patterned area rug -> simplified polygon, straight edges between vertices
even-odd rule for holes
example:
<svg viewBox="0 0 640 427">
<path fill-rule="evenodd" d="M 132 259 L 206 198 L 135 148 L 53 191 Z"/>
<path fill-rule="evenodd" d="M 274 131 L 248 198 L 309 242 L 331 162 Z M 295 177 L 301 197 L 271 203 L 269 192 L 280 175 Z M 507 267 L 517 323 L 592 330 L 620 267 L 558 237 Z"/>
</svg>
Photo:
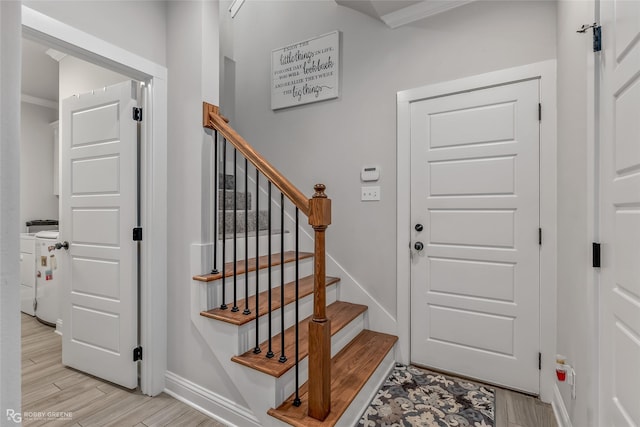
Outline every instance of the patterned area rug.
<svg viewBox="0 0 640 427">
<path fill-rule="evenodd" d="M 364 413 L 359 423 L 360 426 L 371 427 L 375 426 L 396 427 L 418 426 L 423 427 L 494 427 L 495 394 L 493 389 L 457 378 L 447 376 L 411 366 L 407 366 L 398 364 Z"/>
</svg>

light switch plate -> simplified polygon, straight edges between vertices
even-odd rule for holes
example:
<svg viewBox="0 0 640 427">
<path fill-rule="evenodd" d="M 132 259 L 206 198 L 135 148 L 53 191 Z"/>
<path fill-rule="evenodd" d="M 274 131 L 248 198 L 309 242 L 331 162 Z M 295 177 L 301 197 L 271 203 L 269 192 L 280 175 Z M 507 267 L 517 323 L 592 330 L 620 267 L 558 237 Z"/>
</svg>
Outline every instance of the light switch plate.
<svg viewBox="0 0 640 427">
<path fill-rule="evenodd" d="M 380 199 L 380 187 L 378 186 L 363 186 L 365 187 L 361 187 L 361 201 L 379 201 Z"/>
</svg>

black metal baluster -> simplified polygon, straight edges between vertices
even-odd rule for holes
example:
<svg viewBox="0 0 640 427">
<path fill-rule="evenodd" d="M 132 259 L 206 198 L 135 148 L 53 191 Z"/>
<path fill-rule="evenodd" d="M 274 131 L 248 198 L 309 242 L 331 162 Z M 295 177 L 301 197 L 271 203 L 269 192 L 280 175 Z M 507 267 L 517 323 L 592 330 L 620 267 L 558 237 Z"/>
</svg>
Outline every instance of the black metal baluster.
<svg viewBox="0 0 640 427">
<path fill-rule="evenodd" d="M 266 355 L 267 358 L 273 358 L 274 354 L 272 350 L 272 291 L 271 293 L 272 285 L 272 266 L 271 257 L 272 253 L 271 232 L 272 202 L 271 198 L 272 190 L 272 185 L 269 180 L 268 187 L 268 351 Z"/>
<path fill-rule="evenodd" d="M 255 310 L 256 316 L 256 330 L 255 347 L 253 351 L 255 354 L 259 354 L 261 351 L 259 344 L 259 297 L 259 237 L 258 233 L 259 229 L 259 201 L 260 197 L 259 176 L 259 171 L 256 167 L 256 252 L 255 256 L 256 260 L 256 266 L 255 283 L 256 287 L 255 300 L 256 306 Z"/>
<path fill-rule="evenodd" d="M 280 225 L 280 276 L 280 281 L 281 319 L 281 355 L 279 359 L 280 364 L 286 362 L 287 358 L 285 354 L 285 306 L 284 291 L 285 287 L 284 254 L 284 195 L 281 191 L 281 210 L 280 214 L 281 218 Z"/>
<path fill-rule="evenodd" d="M 226 167 L 227 155 L 226 151 L 227 143 L 226 138 L 223 138 L 223 184 L 223 209 L 222 216 L 223 220 L 222 229 L 223 233 L 222 238 L 222 262 L 223 266 L 222 277 L 222 303 L 220 308 L 224 310 L 228 308 L 226 304 L 226 270 L 225 266 L 226 260 Z"/>
<path fill-rule="evenodd" d="M 234 312 L 240 311 L 237 305 L 237 149 L 234 148 L 234 153 L 233 157 L 234 163 L 234 180 L 233 203 L 233 242 L 234 240 L 233 248 L 234 252 L 233 253 L 233 306 L 231 311 Z"/>
<path fill-rule="evenodd" d="M 217 253 L 218 233 L 217 229 L 218 223 L 218 198 L 220 195 L 218 171 L 218 132 L 216 128 L 214 131 L 214 183 L 213 181 L 214 189 L 214 202 L 213 217 L 214 221 L 213 228 L 213 268 L 210 274 L 218 274 L 219 272 L 217 268 Z"/>
<path fill-rule="evenodd" d="M 248 214 L 249 210 L 248 201 L 248 161 L 246 157 L 245 159 L 244 166 L 245 170 L 244 175 L 245 183 L 244 181 L 245 204 L 245 219 L 244 223 L 245 231 L 245 264 L 244 262 L 245 270 L 245 308 L 243 312 L 244 315 L 249 315 L 251 312 L 248 305 L 249 303 L 249 298 L 248 294 L 249 290 L 249 277 L 248 254 Z"/>
<path fill-rule="evenodd" d="M 293 403 L 293 405 L 298 407 L 302 404 L 299 396 L 299 232 L 299 210 L 296 206 L 295 213 L 295 396 Z"/>
</svg>

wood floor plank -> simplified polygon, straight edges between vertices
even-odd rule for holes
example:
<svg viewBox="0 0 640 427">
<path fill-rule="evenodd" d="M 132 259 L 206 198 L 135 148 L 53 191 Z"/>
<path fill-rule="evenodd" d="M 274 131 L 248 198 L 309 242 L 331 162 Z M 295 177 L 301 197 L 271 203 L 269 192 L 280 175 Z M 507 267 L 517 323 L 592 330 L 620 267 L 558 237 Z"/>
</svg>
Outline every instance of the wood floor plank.
<svg viewBox="0 0 640 427">
<path fill-rule="evenodd" d="M 283 363 L 279 362 L 279 357 L 281 353 L 281 333 L 272 338 L 272 348 L 275 356 L 269 359 L 265 357 L 268 350 L 268 340 L 261 344 L 261 353 L 255 354 L 252 349 L 239 356 L 234 356 L 232 360 L 243 365 L 275 377 L 280 377 L 295 365 L 295 325 L 285 330 L 285 353 L 287 360 Z M 327 306 L 327 316 L 331 321 L 331 335 L 335 334 L 368 308 L 364 305 L 354 304 L 341 301 L 337 301 Z M 299 359 L 302 359 L 308 355 L 308 329 L 311 316 L 299 322 Z"/>
<path fill-rule="evenodd" d="M 90 402 L 88 402 L 73 411 L 73 421 L 77 421 L 79 426 L 82 420 L 89 417 L 103 408 L 118 404 L 127 394 L 123 392 L 119 394 L 115 393 L 110 395 L 105 395 Z M 42 424 L 48 427 L 62 427 L 68 424 L 68 421 L 61 421 L 57 422 Z"/>
<path fill-rule="evenodd" d="M 524 426 L 539 426 L 540 424 L 537 415 L 537 411 L 535 405 L 535 398 L 518 393 L 514 393 L 510 394 L 510 398 L 512 409 L 509 420 L 510 422 Z"/>
<path fill-rule="evenodd" d="M 203 414 L 198 412 L 186 412 L 176 419 L 172 420 L 170 424 L 164 424 L 169 425 L 173 427 L 191 427 L 196 426 L 205 421 L 210 419 Z"/>
<path fill-rule="evenodd" d="M 113 427 L 134 425 L 136 423 L 144 419 L 157 412 L 174 399 L 165 393 L 163 393 L 155 397 L 144 402 L 138 406 L 133 408 L 129 411 L 114 419 L 110 422 L 102 424 L 105 427 Z"/>
<path fill-rule="evenodd" d="M 237 325 L 242 325 L 255 320 L 255 303 L 256 297 L 253 295 L 248 298 L 248 303 L 251 313 L 246 316 L 242 311 L 233 312 L 229 309 L 224 310 L 219 308 L 201 312 L 202 316 L 218 320 Z M 314 276 L 309 276 L 299 279 L 299 298 L 303 298 L 313 293 L 314 283 Z M 267 314 L 269 310 L 268 301 L 268 291 L 260 292 L 258 297 L 259 305 L 259 315 L 262 316 Z M 285 285 L 285 306 L 295 301 L 295 282 L 290 282 Z M 279 286 L 272 289 L 272 311 L 279 309 L 281 305 L 281 287 Z M 326 277 L 326 286 L 328 287 L 338 283 L 339 279 L 334 277 Z"/>
<path fill-rule="evenodd" d="M 269 255 L 264 256 L 260 256 L 256 262 L 256 258 L 250 258 L 248 261 L 247 270 L 245 270 L 245 264 L 244 259 L 235 263 L 237 274 L 242 274 L 246 271 L 252 272 L 258 269 L 263 269 L 268 267 L 269 259 Z M 222 272 L 215 274 L 197 275 L 193 277 L 193 280 L 204 282 L 214 281 L 222 278 L 223 274 Z M 234 273 L 234 262 L 229 262 L 225 264 L 224 271 L 224 277 L 233 277 Z M 295 261 L 295 251 L 286 251 L 284 254 L 284 263 L 289 263 Z M 279 253 L 271 255 L 271 266 L 279 266 L 281 262 L 281 257 Z M 299 252 L 299 260 L 301 260 L 313 257 L 313 253 L 305 252 Z"/>
<path fill-rule="evenodd" d="M 48 397 L 60 391 L 60 389 L 53 384 L 46 384 L 41 387 L 36 388 L 36 389 L 26 393 L 22 393 L 22 404 L 24 408 L 32 403 Z"/>
<path fill-rule="evenodd" d="M 39 372 L 33 372 L 22 376 L 22 390 L 27 393 L 32 391 L 37 388 L 47 384 L 52 384 L 56 381 L 73 374 L 73 371 L 61 365 L 53 365 L 43 369 Z"/>
<path fill-rule="evenodd" d="M 163 406 L 153 405 L 157 410 L 155 414 L 148 415 L 147 402 L 153 402 L 155 398 L 136 393 L 75 370 L 65 367 L 61 363 L 61 337 L 52 332 L 52 328 L 39 323 L 32 316 L 22 315 L 22 337 L 25 344 L 22 347 L 22 360 L 29 362 L 22 365 L 22 411 L 47 412 L 72 412 L 72 419 L 23 419 L 23 425 L 28 426 L 67 427 L 71 425 L 78 427 L 89 425 L 105 425 L 118 418 L 127 420 L 113 425 L 135 425 L 145 427 L 142 417 L 155 422 L 151 425 L 171 425 L 173 419 L 191 414 L 190 419 L 197 420 L 197 424 L 221 426 L 203 414 L 181 402 L 165 395 L 158 396 Z M 136 419 L 136 413 L 140 419 Z"/>
<path fill-rule="evenodd" d="M 91 384 L 99 389 L 101 389 L 98 387 L 104 383 L 100 380 L 95 378 L 87 375 L 81 372 L 69 369 L 72 373 L 72 374 L 58 380 L 54 381 L 53 384 L 61 390 L 76 386 L 81 382 L 85 382 Z"/>
<path fill-rule="evenodd" d="M 508 427 L 509 421 L 507 409 L 507 393 L 505 390 L 498 388 L 494 388 L 495 392 L 495 414 L 494 412 L 495 427 Z"/>
<path fill-rule="evenodd" d="M 27 404 L 23 404 L 24 409 L 32 411 L 42 411 L 46 409 L 48 411 L 67 411 L 70 403 L 74 405 L 77 403 L 73 400 L 81 397 L 84 398 L 89 395 L 92 396 L 105 396 L 102 392 L 95 387 L 93 383 L 86 381 L 88 382 L 81 382 L 72 388 L 64 390 L 61 390 L 56 393 L 38 400 L 35 400 Z"/>
<path fill-rule="evenodd" d="M 102 426 L 110 423 L 119 417 L 144 403 L 152 397 L 133 393 L 127 394 L 123 391 L 126 395 L 121 399 L 119 399 L 117 405 L 106 407 L 94 413 L 87 417 L 80 419 L 79 422 L 83 427 L 94 426 Z"/>
<path fill-rule="evenodd" d="M 173 400 L 172 402 L 153 414 L 145 418 L 141 422 L 148 427 L 161 427 L 165 425 L 170 425 L 173 421 L 181 416 L 190 409 L 187 406 L 176 400 Z"/>
</svg>

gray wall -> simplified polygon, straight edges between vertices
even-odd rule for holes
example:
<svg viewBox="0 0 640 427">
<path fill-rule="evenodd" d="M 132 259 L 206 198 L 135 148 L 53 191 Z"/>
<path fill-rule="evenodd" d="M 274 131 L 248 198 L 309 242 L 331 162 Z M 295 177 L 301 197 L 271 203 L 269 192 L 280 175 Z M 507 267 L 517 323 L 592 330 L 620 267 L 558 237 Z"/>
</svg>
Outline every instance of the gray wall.
<svg viewBox="0 0 640 427">
<path fill-rule="evenodd" d="M 20 232 L 27 232 L 25 221 L 37 219 L 58 219 L 58 198 L 53 194 L 54 130 L 50 124 L 58 119 L 57 110 L 22 102 L 21 107 L 20 165 Z"/>
<path fill-rule="evenodd" d="M 166 65 L 166 1 L 106 1 L 102 0 L 94 1 L 39 1 L 25 0 L 23 4 L 44 14 L 146 58 L 161 65 Z"/>
<path fill-rule="evenodd" d="M 207 231 L 208 205 L 208 161 L 211 154 L 212 138 L 202 131 L 202 100 L 218 103 L 218 77 L 217 2 L 198 1 L 190 2 L 175 1 L 168 4 L 167 55 L 169 73 L 168 104 L 168 243 L 168 297 L 169 305 L 167 330 L 168 334 L 168 370 L 242 405 L 244 401 L 228 376 L 191 322 L 190 287 L 195 285 L 191 282 L 190 253 L 192 243 L 208 242 L 209 236 Z"/>
<path fill-rule="evenodd" d="M 130 79 L 125 76 L 77 58 L 66 55 L 59 63 L 59 97 L 60 101 L 77 94 L 87 93 L 93 90 L 120 83 Z"/>
<path fill-rule="evenodd" d="M 246 2 L 231 24 L 223 24 L 223 54 L 236 62 L 235 129 L 306 194 L 312 195 L 314 182 L 326 183 L 328 196 L 333 199 L 333 222 L 327 233 L 328 252 L 392 314 L 396 312 L 396 265 L 395 260 L 396 228 L 396 95 L 398 91 L 462 77 L 540 61 L 556 57 L 556 2 L 524 2 L 484 1 L 470 4 L 426 20 L 393 30 L 376 20 L 330 1 L 271 1 L 267 2 Z M 270 54 L 273 49 L 334 30 L 342 31 L 341 95 L 339 99 L 274 112 L 270 108 Z M 381 202 L 361 202 L 359 173 L 362 165 L 380 165 Z"/>
<path fill-rule="evenodd" d="M 573 426 L 595 426 L 593 399 L 597 396 L 597 380 L 594 368 L 596 349 L 591 347 L 597 333 L 596 315 L 595 286 L 592 280 L 593 270 L 590 265 L 593 212 L 590 183 L 593 178 L 589 173 L 589 151 L 593 142 L 588 135 L 589 126 L 593 126 L 593 112 L 589 110 L 588 93 L 594 89 L 589 87 L 589 74 L 594 72 L 589 65 L 589 60 L 593 61 L 592 40 L 591 34 L 578 34 L 574 31 L 583 24 L 594 22 L 594 1 L 566 1 L 558 2 L 557 30 L 558 34 L 558 248 L 557 352 L 568 357 L 567 362 L 575 368 L 577 375 L 576 400 L 572 400 L 570 385 L 557 383 Z"/>
</svg>

